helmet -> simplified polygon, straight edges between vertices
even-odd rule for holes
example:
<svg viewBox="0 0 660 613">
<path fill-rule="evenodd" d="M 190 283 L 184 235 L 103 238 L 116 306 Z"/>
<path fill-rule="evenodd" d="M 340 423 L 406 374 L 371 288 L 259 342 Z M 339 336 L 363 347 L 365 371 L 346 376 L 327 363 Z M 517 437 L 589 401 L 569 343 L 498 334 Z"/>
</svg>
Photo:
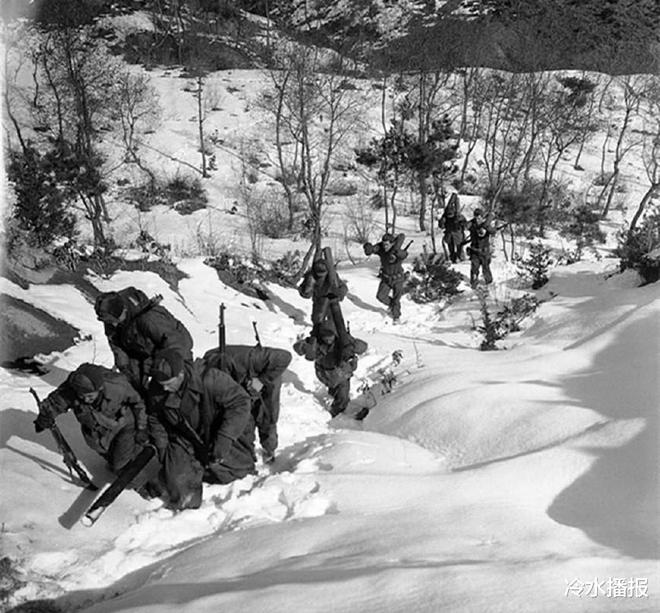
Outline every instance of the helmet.
<svg viewBox="0 0 660 613">
<path fill-rule="evenodd" d="M 87 363 L 82 365 L 70 374 L 67 380 L 68 384 L 73 391 L 80 397 L 84 395 L 98 391 L 103 387 L 104 380 L 100 368 L 92 364 Z"/>
<path fill-rule="evenodd" d="M 98 319 L 102 321 L 114 320 L 118 320 L 126 308 L 121 296 L 116 292 L 108 292 L 106 293 L 101 293 L 96 299 L 94 308 Z"/>
<path fill-rule="evenodd" d="M 150 375 L 156 380 L 162 382 L 173 378 L 177 376 L 183 371 L 184 365 L 184 360 L 180 353 L 173 349 L 164 349 L 155 354 L 150 371 Z"/>
<path fill-rule="evenodd" d="M 394 236 L 390 233 L 386 233 L 382 235 L 381 242 L 386 242 L 393 243 L 395 240 Z"/>
<path fill-rule="evenodd" d="M 480 208 L 476 208 L 473 210 L 473 214 L 476 218 L 476 216 L 481 215 L 483 214 L 483 210 Z"/>
</svg>

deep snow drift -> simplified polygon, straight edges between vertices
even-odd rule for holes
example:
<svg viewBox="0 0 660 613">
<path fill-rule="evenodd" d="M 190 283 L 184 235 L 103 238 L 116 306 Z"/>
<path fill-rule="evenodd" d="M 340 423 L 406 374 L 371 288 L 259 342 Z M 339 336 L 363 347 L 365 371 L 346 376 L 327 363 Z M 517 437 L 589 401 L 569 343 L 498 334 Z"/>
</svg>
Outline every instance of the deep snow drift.
<svg viewBox="0 0 660 613">
<path fill-rule="evenodd" d="M 324 409 L 325 391 L 315 380 L 312 364 L 295 355 L 283 387 L 279 454 L 272 469 L 259 465 L 259 475 L 225 486 L 206 486 L 202 509 L 175 514 L 128 491 L 123 494 L 92 529 L 75 522 L 92 499 L 71 481 L 51 439 L 32 430 L 36 409 L 27 389 L 32 385 L 43 397 L 83 360 L 111 366 L 111 354 L 90 303 L 70 286 L 32 286 L 26 291 L 3 278 L 2 290 L 78 327 L 82 339 L 71 349 L 48 357 L 49 374 L 41 378 L 0 370 L 3 403 L 0 415 L 2 490 L 3 553 L 20 563 L 26 583 L 12 601 L 52 597 L 62 610 L 166 612 L 269 611 L 647 611 L 659 609 L 658 518 L 658 284 L 637 288 L 635 275 L 605 275 L 617 268 L 613 259 L 556 269 L 549 284 L 537 293 L 545 301 L 523 330 L 500 342 L 505 351 L 481 352 L 472 322 L 479 319 L 478 304 L 469 290 L 444 311 L 404 299 L 402 324 L 393 326 L 375 299 L 375 264 L 341 269 L 351 291 L 342 308 L 354 334 L 370 343 L 354 379 L 354 396 L 360 383 L 371 382 L 373 393 L 356 398 L 355 408 L 378 401 L 363 423 L 344 415 L 332 420 Z M 257 322 L 263 344 L 289 348 L 306 327 L 298 323 L 312 306 L 291 289 L 270 285 L 273 300 L 262 302 L 225 287 L 201 260 L 184 260 L 179 266 L 189 275 L 175 292 L 153 273 L 116 273 L 111 279 L 89 278 L 102 291 L 132 284 L 164 296 L 164 304 L 191 329 L 197 356 L 216 344 L 218 303 L 227 305 L 228 342 L 253 343 L 252 320 Z M 72 415 L 58 419 L 79 458 L 100 485 L 109 481 L 103 462 L 86 448 Z M 390 394 L 381 394 L 378 369 L 391 369 L 397 379 Z M 491 287 L 491 297 L 503 300 L 517 292 L 503 281 Z M 402 350 L 403 363 L 392 367 L 391 353 Z"/>
</svg>

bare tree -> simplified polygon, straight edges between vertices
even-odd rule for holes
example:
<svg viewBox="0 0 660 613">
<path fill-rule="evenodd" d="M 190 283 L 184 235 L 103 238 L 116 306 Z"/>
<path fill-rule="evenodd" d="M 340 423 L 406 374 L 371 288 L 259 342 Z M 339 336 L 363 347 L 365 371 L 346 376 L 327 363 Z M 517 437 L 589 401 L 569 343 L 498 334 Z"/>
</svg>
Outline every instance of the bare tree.
<svg viewBox="0 0 660 613">
<path fill-rule="evenodd" d="M 548 196 L 558 165 L 566 151 L 582 137 L 584 124 L 588 121 L 587 112 L 593 105 L 595 84 L 587 80 L 568 77 L 558 77 L 555 84 L 548 88 L 542 99 L 542 115 L 543 131 L 537 147 L 543 162 L 543 179 L 537 212 L 537 220 L 540 236 L 544 235 L 545 213 L 549 207 Z"/>
<path fill-rule="evenodd" d="M 632 127 L 633 119 L 638 115 L 641 103 L 650 88 L 652 76 L 646 75 L 625 75 L 616 79 L 622 92 L 623 114 L 617 127 L 616 142 L 612 164 L 612 171 L 598 197 L 597 206 L 601 205 L 603 200 L 606 200 L 601 213 L 601 218 L 606 218 L 609 213 L 620 175 L 622 161 L 631 150 L 640 143 L 628 137 Z"/>
<path fill-rule="evenodd" d="M 149 176 L 150 188 L 153 192 L 156 180 L 154 173 L 144 164 L 138 153 L 141 142 L 141 135 L 157 126 L 160 120 L 161 110 L 156 91 L 150 83 L 149 76 L 142 72 L 134 72 L 125 69 L 118 77 L 117 86 L 117 111 L 120 121 L 122 133 L 122 139 L 126 154 L 126 160 L 134 163 Z"/>
<path fill-rule="evenodd" d="M 344 78 L 341 74 L 342 60 L 329 71 L 320 50 L 293 46 L 285 49 L 278 59 L 280 70 L 271 70 L 269 74 L 272 88 L 270 95 L 274 103 L 270 110 L 275 122 L 275 135 L 277 152 L 283 188 L 292 208 L 294 193 L 286 178 L 293 168 L 297 170 L 298 187 L 306 204 L 312 244 L 303 261 L 304 270 L 313 253 L 321 248 L 322 227 L 321 222 L 326 203 L 327 189 L 332 172 L 332 163 L 341 147 L 360 122 L 360 101 L 351 91 L 340 86 Z"/>
<path fill-rule="evenodd" d="M 638 222 L 649 204 L 653 198 L 660 196 L 660 82 L 657 77 L 653 77 L 649 87 L 649 110 L 644 131 L 645 135 L 642 151 L 642 158 L 646 174 L 649 181 L 649 186 L 639 203 L 631 221 L 628 231 L 629 242 L 635 231 Z"/>
<path fill-rule="evenodd" d="M 95 37 L 89 27 L 63 24 L 58 27 L 42 31 L 27 27 L 22 31 L 30 43 L 30 52 L 27 56 L 32 71 L 32 91 L 23 99 L 27 126 L 37 128 L 38 132 L 31 130 L 31 136 L 42 149 L 53 149 L 60 158 L 60 179 L 70 192 L 76 195 L 82 211 L 92 225 L 96 245 L 102 247 L 107 244 L 104 227 L 109 220 L 103 196 L 105 188 L 103 172 L 104 159 L 97 146 L 103 131 L 113 129 L 112 115 L 116 108 L 116 85 L 121 69 L 120 61 L 110 54 L 106 46 Z"/>
<path fill-rule="evenodd" d="M 511 73 L 492 73 L 484 81 L 483 86 L 477 93 L 478 98 L 477 105 L 482 111 L 481 134 L 484 144 L 482 159 L 487 174 L 488 186 L 486 201 L 489 215 L 494 213 L 497 200 L 505 187 L 515 182 L 529 160 L 533 117 L 528 98 L 529 90 L 526 86 L 526 75 Z"/>
</svg>

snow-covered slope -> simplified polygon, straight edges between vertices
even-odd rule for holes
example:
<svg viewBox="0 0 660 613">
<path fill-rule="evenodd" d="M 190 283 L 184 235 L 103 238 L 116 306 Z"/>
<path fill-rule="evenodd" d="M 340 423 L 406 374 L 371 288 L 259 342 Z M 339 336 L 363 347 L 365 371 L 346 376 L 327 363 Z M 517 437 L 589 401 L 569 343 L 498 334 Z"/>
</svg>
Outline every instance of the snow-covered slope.
<svg viewBox="0 0 660 613">
<path fill-rule="evenodd" d="M 404 353 L 391 394 L 381 395 L 375 384 L 377 405 L 362 423 L 343 415 L 331 421 L 324 409 L 325 395 L 309 363 L 295 355 L 283 389 L 279 455 L 273 468 L 228 486 L 206 486 L 202 509 L 175 514 L 126 491 L 91 530 L 74 521 L 90 501 L 89 493 L 72 484 L 51 439 L 32 430 L 35 409 L 28 387 L 45 395 L 83 360 L 110 365 L 110 353 L 90 304 L 71 287 L 33 286 L 25 291 L 3 279 L 3 289 L 77 325 L 88 337 L 66 352 L 48 357 L 50 373 L 42 378 L 0 371 L 3 553 L 20 563 L 26 582 L 16 599 L 54 598 L 61 610 L 118 611 L 501 611 L 648 611 L 660 608 L 658 570 L 658 284 L 638 288 L 629 276 L 605 277 L 615 264 L 608 260 L 558 269 L 538 296 L 557 295 L 542 305 L 525 329 L 502 342 L 507 351 L 481 352 L 470 320 L 478 318 L 478 304 L 468 292 L 443 312 L 404 300 L 402 324 L 393 327 L 374 298 L 377 281 L 371 268 L 353 267 L 340 270 L 351 291 L 343 306 L 353 334 L 370 342 L 354 379 L 378 383 L 378 368 L 390 365 L 394 349 Z M 228 341 L 252 343 L 252 321 L 257 321 L 263 344 L 288 348 L 305 327 L 296 322 L 311 306 L 292 290 L 270 285 L 275 300 L 263 302 L 238 294 L 218 281 L 215 272 L 196 259 L 180 263 L 188 276 L 175 292 L 152 273 L 118 273 L 109 279 L 90 278 L 102 290 L 133 284 L 164 295 L 164 304 L 191 329 L 198 355 L 215 344 L 218 302 L 227 304 Z M 86 448 L 72 416 L 61 418 L 63 431 L 98 484 L 110 478 L 99 458 Z M 494 295 L 508 291 L 502 283 L 491 290 Z M 355 408 L 371 399 L 360 397 Z"/>
</svg>

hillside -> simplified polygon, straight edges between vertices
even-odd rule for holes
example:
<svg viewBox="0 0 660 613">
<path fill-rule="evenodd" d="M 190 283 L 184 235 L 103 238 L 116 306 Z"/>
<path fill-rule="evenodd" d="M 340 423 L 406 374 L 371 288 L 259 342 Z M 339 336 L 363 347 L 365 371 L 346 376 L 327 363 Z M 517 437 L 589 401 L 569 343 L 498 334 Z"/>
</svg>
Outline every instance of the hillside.
<svg viewBox="0 0 660 613">
<path fill-rule="evenodd" d="M 436 28 L 493 28 L 495 42 L 516 22 L 466 19 L 466 3 L 412 3 L 359 2 L 349 14 L 341 3 L 310 2 L 280 4 L 267 21 L 263 2 L 248 11 L 222 4 L 211 6 L 205 22 L 192 8 L 175 30 L 175 3 L 136 2 L 81 28 L 38 30 L 17 22 L 6 28 L 7 62 L 4 258 L 0 289 L 3 310 L 0 427 L 1 544 L 0 609 L 17 613 L 215 611 L 457 612 L 650 611 L 660 609 L 658 429 L 658 274 L 660 153 L 657 75 L 581 70 L 602 65 L 554 56 L 546 64 L 498 45 L 499 58 L 464 66 L 463 51 L 419 42 L 444 38 Z M 91 529 L 77 521 L 95 497 L 68 476 L 55 442 L 32 426 L 37 410 L 29 388 L 44 398 L 84 361 L 111 367 L 114 359 L 92 305 L 98 293 L 134 285 L 162 302 L 191 332 L 197 357 L 218 343 L 218 304 L 226 305 L 228 343 L 254 344 L 254 323 L 264 345 L 288 349 L 310 330 L 311 303 L 295 289 L 316 241 L 332 250 L 349 293 L 340 305 L 352 334 L 369 343 L 353 378 L 348 413 L 331 419 L 327 389 L 315 378 L 314 365 L 296 354 L 284 377 L 276 463 L 257 462 L 258 473 L 225 486 L 205 484 L 202 508 L 178 512 L 126 490 Z M 438 219 L 454 192 L 467 219 L 480 206 L 501 228 L 493 238 L 492 285 L 470 288 L 470 259 L 451 264 L 444 255 Z M 379 240 L 384 231 L 404 232 L 411 244 L 404 265 L 409 284 L 396 325 L 377 299 L 379 262 L 365 255 L 362 242 Z M 101 488 L 114 478 L 103 460 L 87 446 L 71 412 L 57 421 L 82 464 Z M 401 36 L 385 49 L 369 40 L 372 58 L 344 35 L 367 11 L 379 25 L 374 37 L 396 22 Z M 486 352 L 487 317 L 502 319 L 509 326 Z M 546 258 L 547 284 L 521 270 L 535 257 Z M 454 293 L 440 288 L 432 266 L 460 277 Z M 412 280 L 430 292 L 414 302 Z M 375 71 L 380 61 L 390 62 L 390 74 Z"/>
</svg>

